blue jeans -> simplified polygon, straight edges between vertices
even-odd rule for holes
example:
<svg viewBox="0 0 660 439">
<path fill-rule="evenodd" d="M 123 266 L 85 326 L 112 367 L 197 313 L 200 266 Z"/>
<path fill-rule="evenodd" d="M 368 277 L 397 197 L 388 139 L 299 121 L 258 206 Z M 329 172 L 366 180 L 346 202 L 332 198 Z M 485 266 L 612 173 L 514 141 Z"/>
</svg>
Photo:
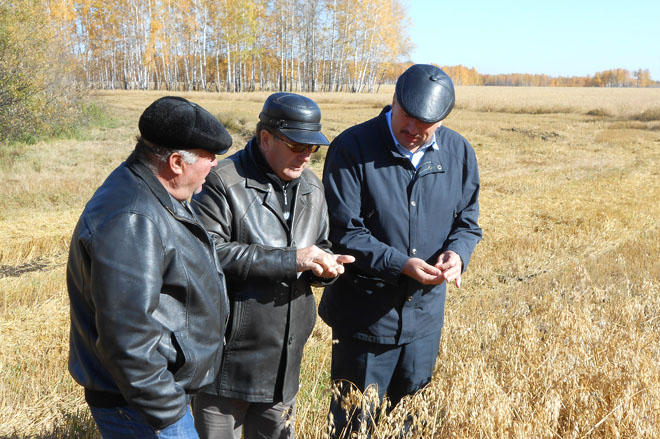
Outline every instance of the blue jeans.
<svg viewBox="0 0 660 439">
<path fill-rule="evenodd" d="M 148 424 L 140 414 L 134 409 L 129 406 L 116 407 L 112 408 L 101 408 L 89 406 L 92 415 L 101 434 L 102 439 L 200 439 L 194 427 L 193 419 L 189 408 L 184 416 L 173 424 L 161 430 L 156 429 Z"/>
</svg>

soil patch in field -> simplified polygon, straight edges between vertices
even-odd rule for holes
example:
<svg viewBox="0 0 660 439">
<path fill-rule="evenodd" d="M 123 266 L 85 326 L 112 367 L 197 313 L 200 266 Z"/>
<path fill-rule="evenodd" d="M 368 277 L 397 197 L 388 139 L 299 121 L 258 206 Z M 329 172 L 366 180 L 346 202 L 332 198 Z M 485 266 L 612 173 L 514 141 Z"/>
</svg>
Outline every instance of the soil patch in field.
<svg viewBox="0 0 660 439">
<path fill-rule="evenodd" d="M 502 131 L 510 131 L 516 133 L 518 133 L 533 139 L 539 139 L 546 141 L 552 139 L 557 139 L 562 137 L 560 134 L 552 131 L 539 131 L 527 129 L 513 127 L 511 128 L 502 128 Z"/>
<path fill-rule="evenodd" d="M 50 267 L 49 264 L 41 260 L 32 261 L 17 265 L 0 265 L 0 278 L 7 277 L 18 277 L 26 273 L 37 271 L 45 271 Z"/>
</svg>

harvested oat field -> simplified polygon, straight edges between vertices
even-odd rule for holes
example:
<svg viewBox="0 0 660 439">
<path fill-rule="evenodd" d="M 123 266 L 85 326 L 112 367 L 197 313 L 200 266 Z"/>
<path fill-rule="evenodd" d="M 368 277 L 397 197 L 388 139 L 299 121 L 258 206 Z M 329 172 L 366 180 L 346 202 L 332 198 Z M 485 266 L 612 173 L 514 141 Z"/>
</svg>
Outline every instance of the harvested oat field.
<svg viewBox="0 0 660 439">
<path fill-rule="evenodd" d="M 444 123 L 462 134 L 475 146 L 482 180 L 480 221 L 485 238 L 477 247 L 460 290 L 449 287 L 445 328 L 433 383 L 421 393 L 406 400 L 377 426 L 373 438 L 390 438 L 410 412 L 413 416 L 413 438 L 660 438 L 660 161 L 660 89 L 457 87 L 457 107 Z M 68 304 L 64 275 L 68 242 L 77 218 L 93 191 L 132 150 L 140 112 L 162 92 L 97 92 L 94 97 L 113 119 L 89 132 L 83 140 L 64 140 L 0 149 L 0 176 L 5 183 L 0 194 L 0 338 L 0 438 L 97 438 L 80 389 L 66 371 L 68 344 Z M 296 430 L 301 438 L 324 438 L 329 397 L 330 330 L 319 320 L 305 351 Z M 375 116 L 391 99 L 392 87 L 375 94 L 308 94 L 322 107 L 324 132 L 331 139 L 348 126 Z M 230 130 L 237 149 L 250 137 L 266 93 L 240 94 L 190 93 L 183 95 L 215 113 Z M 310 164 L 319 175 L 323 164 L 323 150 Z"/>
</svg>

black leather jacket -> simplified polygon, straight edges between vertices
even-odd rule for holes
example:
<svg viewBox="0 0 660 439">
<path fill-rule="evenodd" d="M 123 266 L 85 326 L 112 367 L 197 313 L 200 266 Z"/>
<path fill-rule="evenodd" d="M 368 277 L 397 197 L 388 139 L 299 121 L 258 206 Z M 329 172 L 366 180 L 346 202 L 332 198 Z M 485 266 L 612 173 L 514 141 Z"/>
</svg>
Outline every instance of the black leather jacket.
<svg viewBox="0 0 660 439">
<path fill-rule="evenodd" d="M 296 395 L 299 387 L 299 374 L 304 344 L 310 335 L 316 321 L 316 303 L 309 284 L 320 280 L 307 271 L 297 277 L 296 250 L 315 244 L 322 248 L 328 248 L 328 215 L 321 182 L 310 170 L 304 170 L 297 185 L 291 231 L 284 219 L 281 206 L 266 175 L 256 164 L 252 141 L 242 150 L 220 162 L 207 178 L 202 192 L 194 197 L 192 204 L 204 225 L 215 240 L 218 257 L 227 277 L 227 287 L 231 305 L 230 322 L 221 372 L 213 386 L 203 390 L 209 393 L 251 402 L 269 402 L 288 401 Z"/>
<path fill-rule="evenodd" d="M 67 284 L 70 300 L 71 323 L 69 369 L 74 379 L 84 387 L 87 395 L 105 395 L 109 401 L 125 401 L 141 412 L 152 426 L 162 429 L 184 416 L 189 399 L 187 395 L 212 382 L 221 362 L 223 334 L 227 318 L 228 306 L 223 272 L 217 263 L 211 239 L 199 222 L 183 204 L 173 199 L 149 169 L 130 159 L 115 169 L 86 205 L 73 234 L 67 268 Z"/>
</svg>

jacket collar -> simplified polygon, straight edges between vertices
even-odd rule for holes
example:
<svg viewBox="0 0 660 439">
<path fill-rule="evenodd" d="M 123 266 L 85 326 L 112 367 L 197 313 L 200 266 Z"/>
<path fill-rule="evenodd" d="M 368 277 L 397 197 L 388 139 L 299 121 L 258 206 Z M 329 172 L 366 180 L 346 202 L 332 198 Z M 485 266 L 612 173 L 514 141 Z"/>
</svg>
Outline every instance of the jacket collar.
<svg viewBox="0 0 660 439">
<path fill-rule="evenodd" d="M 259 152 L 255 152 L 257 147 L 253 137 L 247 144 L 242 155 L 242 168 L 247 171 L 246 186 L 252 188 L 265 192 L 270 192 L 272 184 L 266 173 L 259 165 L 259 160 L 255 155 Z M 298 195 L 303 195 L 312 192 L 311 188 L 305 177 L 304 173 L 297 179 L 299 182 Z M 273 173 L 274 176 L 278 178 L 275 174 Z"/>
<path fill-rule="evenodd" d="M 393 157 L 405 160 L 406 166 L 409 166 L 414 175 L 418 178 L 431 174 L 440 173 L 444 173 L 445 171 L 439 151 L 440 144 L 437 148 L 428 148 L 416 170 L 409 159 L 399 151 L 394 142 L 386 116 L 387 112 L 391 110 L 391 106 L 389 105 L 384 108 L 376 119 L 382 143 L 388 147 Z M 438 132 L 436 129 L 436 142 L 438 138 Z"/>
<path fill-rule="evenodd" d="M 180 202 L 172 197 L 171 195 L 150 169 L 144 164 L 133 157 L 129 157 L 126 162 L 127 168 L 143 181 L 150 190 L 163 206 L 170 212 L 176 216 L 185 218 L 192 221 L 196 221 L 192 213 L 192 209 L 188 209 L 183 205 L 188 201 Z"/>
<path fill-rule="evenodd" d="M 397 148 L 392 137 L 391 131 L 387 121 L 386 114 L 392 109 L 392 105 L 386 105 L 383 109 L 377 118 L 378 127 L 381 138 L 381 143 L 385 145 L 391 152 L 394 157 L 408 160 L 407 157 L 400 153 Z"/>
<path fill-rule="evenodd" d="M 127 159 L 126 164 L 127 168 L 139 178 L 144 181 L 147 186 L 156 197 L 160 203 L 171 211 L 174 210 L 172 199 L 169 193 L 163 185 L 149 168 L 138 160 L 132 156 Z"/>
<path fill-rule="evenodd" d="M 255 154 L 256 145 L 253 138 L 239 154 L 240 166 L 245 173 L 245 182 L 246 188 L 250 188 L 259 191 L 263 193 L 263 204 L 277 215 L 284 227 L 288 229 L 288 225 L 284 217 L 281 206 L 273 189 L 273 184 L 262 169 L 259 169 L 258 161 Z M 297 224 L 299 218 L 302 213 L 307 207 L 307 196 L 312 192 L 312 188 L 305 177 L 306 169 L 298 180 L 297 186 L 294 190 L 295 196 L 292 224 Z"/>
</svg>

